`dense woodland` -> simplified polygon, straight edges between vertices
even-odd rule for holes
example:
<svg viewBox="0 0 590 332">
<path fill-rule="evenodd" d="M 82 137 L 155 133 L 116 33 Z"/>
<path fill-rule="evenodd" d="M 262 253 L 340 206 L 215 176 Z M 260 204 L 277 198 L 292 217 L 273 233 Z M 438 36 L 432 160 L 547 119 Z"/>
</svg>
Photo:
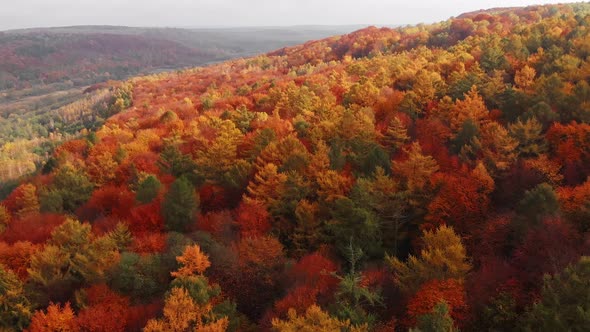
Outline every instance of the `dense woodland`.
<svg viewBox="0 0 590 332">
<path fill-rule="evenodd" d="M 28 29 L 0 32 L 0 193 L 8 189 L 21 176 L 35 171 L 44 162 L 55 146 L 65 140 L 80 137 L 87 130 L 94 130 L 103 124 L 105 117 L 113 114 L 105 111 L 111 100 L 113 84 L 104 82 L 125 79 L 138 74 L 145 74 L 189 67 L 267 52 L 289 45 L 296 45 L 311 39 L 318 39 L 353 31 L 354 27 L 319 27 L 204 29 L 154 28 L 138 28 L 107 26 L 78 26 L 74 27 Z"/>
<path fill-rule="evenodd" d="M 491 10 L 466 14 L 442 23 L 390 29 L 371 28 L 259 56 L 205 67 L 132 79 L 120 87 L 126 91 L 122 109 L 96 131 L 60 145 L 41 171 L 17 186 L 0 204 L 0 325 L 4 331 L 458 331 L 585 331 L 590 322 L 590 198 L 590 4 L 577 4 Z"/>
</svg>

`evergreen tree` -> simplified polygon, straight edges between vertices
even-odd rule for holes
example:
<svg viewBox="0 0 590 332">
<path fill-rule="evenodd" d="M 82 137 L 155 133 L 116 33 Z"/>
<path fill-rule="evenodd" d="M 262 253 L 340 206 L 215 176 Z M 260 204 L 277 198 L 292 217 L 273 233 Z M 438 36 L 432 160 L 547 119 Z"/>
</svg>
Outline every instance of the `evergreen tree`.
<svg viewBox="0 0 590 332">
<path fill-rule="evenodd" d="M 198 207 L 198 203 L 194 188 L 191 182 L 186 177 L 180 177 L 173 182 L 162 204 L 162 215 L 164 219 L 167 230 L 172 231 L 182 232 L 186 231 L 188 227 L 195 222 L 195 218 Z"/>
</svg>

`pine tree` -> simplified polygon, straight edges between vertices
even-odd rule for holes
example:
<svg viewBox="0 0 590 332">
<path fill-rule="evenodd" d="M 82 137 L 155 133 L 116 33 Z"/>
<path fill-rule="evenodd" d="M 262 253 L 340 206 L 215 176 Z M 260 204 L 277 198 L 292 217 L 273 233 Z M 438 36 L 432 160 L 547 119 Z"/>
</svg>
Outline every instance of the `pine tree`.
<svg viewBox="0 0 590 332">
<path fill-rule="evenodd" d="M 142 181 L 139 185 L 136 195 L 136 199 L 142 204 L 146 204 L 150 202 L 157 197 L 160 189 L 161 185 L 160 181 L 154 175 L 150 175 Z"/>
<path fill-rule="evenodd" d="M 191 182 L 184 177 L 180 177 L 173 182 L 162 203 L 162 215 L 164 219 L 166 227 L 169 231 L 183 232 L 186 231 L 189 226 L 195 222 L 195 218 L 198 207 L 198 203 L 194 188 Z"/>
<path fill-rule="evenodd" d="M 404 144 L 410 140 L 410 138 L 407 133 L 407 130 L 405 126 L 398 117 L 394 117 L 390 122 L 384 135 L 383 141 L 385 145 L 389 150 L 392 154 L 398 151 Z"/>
</svg>

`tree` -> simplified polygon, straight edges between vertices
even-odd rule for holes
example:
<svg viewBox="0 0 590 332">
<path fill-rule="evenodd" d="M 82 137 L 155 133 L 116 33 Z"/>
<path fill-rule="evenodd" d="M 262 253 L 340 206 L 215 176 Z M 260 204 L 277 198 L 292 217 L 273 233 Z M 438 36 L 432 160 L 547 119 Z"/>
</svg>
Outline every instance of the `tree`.
<svg viewBox="0 0 590 332">
<path fill-rule="evenodd" d="M 518 70 L 515 75 L 514 80 L 517 86 L 525 91 L 528 91 L 530 87 L 532 87 L 536 74 L 536 73 L 535 69 L 530 67 L 526 64 L 522 69 Z"/>
<path fill-rule="evenodd" d="M 105 284 L 98 284 L 90 287 L 79 292 L 78 298 L 84 298 L 77 303 L 81 308 L 78 314 L 77 321 L 81 331 L 112 332 L 122 332 L 126 331 L 130 314 L 130 302 L 128 298 L 119 295 L 111 290 Z"/>
<path fill-rule="evenodd" d="M 318 217 L 319 209 L 319 204 L 311 202 L 307 200 L 300 200 L 295 210 L 296 225 L 292 235 L 292 239 L 295 250 L 299 255 L 317 249 L 321 242 L 322 236 L 321 223 Z"/>
<path fill-rule="evenodd" d="M 37 190 L 35 186 L 29 183 L 21 185 L 14 190 L 9 197 L 8 196 L 4 202 L 3 201 L 4 207 L 13 212 L 16 217 L 21 218 L 25 217 L 31 214 L 39 213 L 40 205 L 37 196 Z"/>
<path fill-rule="evenodd" d="M 455 133 L 459 131 L 464 122 L 469 119 L 479 126 L 488 116 L 488 111 L 482 98 L 477 91 L 477 87 L 474 85 L 464 96 L 464 100 L 457 99 L 452 115 L 451 122 L 451 128 Z"/>
<path fill-rule="evenodd" d="M 335 314 L 340 318 L 350 320 L 352 325 L 359 326 L 373 326 L 377 318 L 368 310 L 372 307 L 382 304 L 382 298 L 378 291 L 373 290 L 367 285 L 363 283 L 362 274 L 357 270 L 358 265 L 364 254 L 362 250 L 354 247 L 351 240 L 348 247 L 348 251 L 346 257 L 350 266 L 349 272 L 343 276 L 335 275 L 340 281 L 335 295 L 336 303 L 334 307 Z"/>
<path fill-rule="evenodd" d="M 211 265 L 207 255 L 203 253 L 198 245 L 192 245 L 186 247 L 183 253 L 183 255 L 176 258 L 177 262 L 183 266 L 177 271 L 170 273 L 174 277 L 185 277 L 193 275 L 202 275 L 207 268 Z"/>
<path fill-rule="evenodd" d="M 103 279 L 106 270 L 113 264 L 116 256 L 116 245 L 106 236 L 99 238 L 95 238 L 90 234 L 91 227 L 87 224 L 81 224 L 78 220 L 69 219 L 54 230 L 50 239 L 41 251 L 34 254 L 31 258 L 31 265 L 28 270 L 31 282 L 41 291 L 46 292 L 50 299 L 64 300 L 68 298 L 82 283 L 95 281 Z"/>
<path fill-rule="evenodd" d="M 187 176 L 191 176 L 194 172 L 196 165 L 194 161 L 187 155 L 182 154 L 178 147 L 170 144 L 165 146 L 160 155 L 160 159 L 158 162 L 159 167 L 165 172 L 170 174 L 178 178 L 182 177 L 183 175 Z"/>
<path fill-rule="evenodd" d="M 153 175 L 149 175 L 140 183 L 137 189 L 136 196 L 137 201 L 143 204 L 147 204 L 153 200 L 158 196 L 161 186 L 160 181 Z"/>
<path fill-rule="evenodd" d="M 471 267 L 467 260 L 466 251 L 459 237 L 452 228 L 442 224 L 440 227 L 433 231 L 425 231 L 422 237 L 423 247 L 419 257 L 410 255 L 406 262 L 401 262 L 397 257 L 387 257 L 387 260 L 393 270 L 396 284 L 402 289 L 409 293 L 413 293 L 419 289 L 421 285 L 428 281 L 436 279 L 442 280 L 447 279 L 455 279 L 462 280 Z"/>
<path fill-rule="evenodd" d="M 254 201 L 248 202 L 242 201 L 239 206 L 236 212 L 236 222 L 239 226 L 242 237 L 253 237 L 266 235 L 271 230 L 270 216 L 266 209 L 261 202 Z"/>
<path fill-rule="evenodd" d="M 398 117 L 393 117 L 389 123 L 383 138 L 384 145 L 388 148 L 391 153 L 397 152 L 410 138 L 407 133 L 407 130 L 405 126 Z"/>
<path fill-rule="evenodd" d="M 1 234 L 7 229 L 9 225 L 11 220 L 11 216 L 9 212 L 4 205 L 0 205 L 0 234 Z"/>
<path fill-rule="evenodd" d="M 458 331 L 455 327 L 452 319 L 449 314 L 449 308 L 447 304 L 443 301 L 435 305 L 431 312 L 418 316 L 417 320 L 417 324 L 415 328 L 410 330 L 410 332 L 456 332 Z"/>
<path fill-rule="evenodd" d="M 195 222 L 195 218 L 198 207 L 198 203 L 194 188 L 191 182 L 186 177 L 180 177 L 173 182 L 162 203 L 162 208 L 161 212 L 164 219 L 167 230 L 172 231 L 183 232 L 187 230 L 189 226 Z"/>
<path fill-rule="evenodd" d="M 546 150 L 546 143 L 542 133 L 542 124 L 534 117 L 532 117 L 523 122 L 519 120 L 509 126 L 510 133 L 518 142 L 518 149 L 521 156 L 528 157 L 535 157 L 543 154 Z"/>
<path fill-rule="evenodd" d="M 328 315 L 317 305 L 311 305 L 306 311 L 305 316 L 298 316 L 295 310 L 291 309 L 288 314 L 288 319 L 286 320 L 273 319 L 272 323 L 274 331 L 281 332 L 321 332 L 344 331 L 356 332 L 369 331 L 366 326 L 357 327 L 351 326 L 351 324 L 348 320 L 341 321 Z"/>
<path fill-rule="evenodd" d="M 465 319 L 466 309 L 466 299 L 465 292 L 462 281 L 454 279 L 439 280 L 435 279 L 423 284 L 415 295 L 409 301 L 407 307 L 407 311 L 409 323 L 412 327 L 420 318 L 425 319 L 424 315 L 436 312 L 436 308 L 442 301 L 446 304 L 448 312 L 452 318 L 451 322 L 458 324 L 462 323 Z"/>
<path fill-rule="evenodd" d="M 541 299 L 530 308 L 523 320 L 522 326 L 525 331 L 585 331 L 590 324 L 590 317 L 588 313 L 590 310 L 590 299 L 588 295 L 590 292 L 590 258 L 585 256 L 580 259 L 579 262 L 568 267 L 562 272 L 553 276 L 547 275 L 544 280 Z"/>
<path fill-rule="evenodd" d="M 29 332 L 55 332 L 59 331 L 68 332 L 76 332 L 80 331 L 74 312 L 71 307 L 69 302 L 62 307 L 58 304 L 50 304 L 46 312 L 40 311 L 36 311 L 31 320 L 31 323 L 28 329 Z"/>
<path fill-rule="evenodd" d="M 62 167 L 56 174 L 52 184 L 49 188 L 48 192 L 42 198 L 41 204 L 44 208 L 43 211 L 50 212 L 61 212 L 61 209 L 68 212 L 73 212 L 90 198 L 94 185 L 83 171 L 74 169 L 70 167 Z M 53 202 L 57 202 L 59 206 L 44 204 L 43 199 L 49 199 Z M 59 207 L 59 210 L 52 210 Z M 52 207 L 49 209 L 46 207 Z"/>
<path fill-rule="evenodd" d="M 544 218 L 556 215 L 559 210 L 559 203 L 557 199 L 557 196 L 552 186 L 546 183 L 543 183 L 538 185 L 534 188 L 525 192 L 524 196 L 520 202 L 519 202 L 517 210 L 521 215 L 534 224 L 538 224 Z"/>
<path fill-rule="evenodd" d="M 200 332 L 225 332 L 230 321 L 226 317 L 211 321 L 207 321 L 208 317 L 211 313 L 212 307 L 209 303 L 203 304 L 199 303 L 193 299 L 185 288 L 181 287 L 173 287 L 166 299 L 162 319 L 153 319 L 149 321 L 144 329 L 145 332 L 187 332 L 191 331 Z"/>
<path fill-rule="evenodd" d="M 32 316 L 32 306 L 25 294 L 24 287 L 22 283 L 14 273 L 0 264 L 0 328 L 10 329 L 11 328 L 22 329 L 27 326 Z"/>
<path fill-rule="evenodd" d="M 408 159 L 402 162 L 398 161 L 393 161 L 393 166 L 394 172 L 400 176 L 404 181 L 407 188 L 412 192 L 419 192 L 425 189 L 430 180 L 431 175 L 438 171 L 439 168 L 437 162 L 430 156 L 424 155 L 421 147 L 419 143 L 414 142 L 409 150 L 406 151 L 408 155 Z"/>
<path fill-rule="evenodd" d="M 254 176 L 254 180 L 248 184 L 246 197 L 244 198 L 245 202 L 260 201 L 267 207 L 271 206 L 278 201 L 279 197 L 285 190 L 285 183 L 287 180 L 287 175 L 278 172 L 278 167 L 274 164 L 270 163 L 264 165 L 262 169 Z"/>
</svg>

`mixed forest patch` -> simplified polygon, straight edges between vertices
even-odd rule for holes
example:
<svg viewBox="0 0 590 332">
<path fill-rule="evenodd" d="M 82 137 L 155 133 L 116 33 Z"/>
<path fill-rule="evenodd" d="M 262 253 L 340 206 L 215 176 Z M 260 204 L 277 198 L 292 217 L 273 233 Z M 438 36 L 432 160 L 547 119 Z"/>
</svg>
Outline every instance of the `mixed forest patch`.
<svg viewBox="0 0 590 332">
<path fill-rule="evenodd" d="M 0 290 L 0 326 L 16 330 L 143 331 L 398 331 L 547 331 L 584 330 L 588 325 L 590 265 L 590 120 L 590 4 L 570 4 L 471 12 L 441 23 L 397 28 L 370 28 L 250 58 L 234 60 L 207 67 L 134 78 L 120 86 L 113 104 L 121 106 L 94 133 L 61 144 L 39 173 L 20 183 L 0 204 Z"/>
</svg>

